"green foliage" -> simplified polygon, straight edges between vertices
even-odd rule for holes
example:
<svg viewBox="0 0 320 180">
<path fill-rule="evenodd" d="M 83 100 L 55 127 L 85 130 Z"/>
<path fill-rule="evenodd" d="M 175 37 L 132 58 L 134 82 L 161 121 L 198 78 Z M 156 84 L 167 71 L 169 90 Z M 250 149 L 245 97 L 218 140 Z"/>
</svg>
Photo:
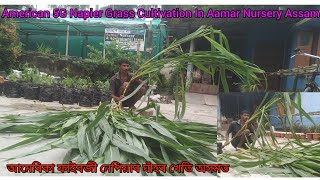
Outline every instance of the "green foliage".
<svg viewBox="0 0 320 180">
<path fill-rule="evenodd" d="M 21 45 L 17 31 L 17 25 L 11 20 L 13 19 L 4 18 L 0 18 L 0 69 L 6 71 L 8 74 L 12 68 L 16 67 L 17 63 L 17 59 L 20 55 L 21 51 Z M 3 13 L 3 9 L 0 5 L 0 14 L 2 14 Z"/>
<path fill-rule="evenodd" d="M 104 64 L 110 66 L 110 70 L 113 70 L 113 74 L 117 72 L 118 70 L 118 64 L 119 60 L 124 59 L 128 60 L 131 64 L 131 68 L 133 72 L 134 71 L 139 67 L 136 63 L 137 59 L 137 57 L 135 53 L 126 51 L 125 49 L 120 46 L 115 42 L 111 43 L 105 47 L 105 59 L 103 59 L 103 52 L 94 47 L 89 45 L 87 46 L 90 52 L 88 54 L 88 59 L 92 60 L 98 64 Z M 103 46 L 102 42 L 101 44 L 100 42 L 100 46 Z"/>
<path fill-rule="evenodd" d="M 110 86 L 110 82 L 108 80 L 104 82 L 100 81 L 96 81 L 95 84 L 98 88 L 106 92 L 108 91 Z"/>
<path fill-rule="evenodd" d="M 89 77 L 95 81 L 105 81 L 112 77 L 118 70 L 118 64 L 119 60 L 124 59 L 128 59 L 131 63 L 131 70 L 134 71 L 138 68 L 136 61 L 137 56 L 134 53 L 125 51 L 124 49 L 120 47 L 114 42 L 105 47 L 105 59 L 103 59 L 103 52 L 98 49 L 94 47 L 89 45 L 87 46 L 89 50 L 88 57 L 87 59 L 79 61 L 72 61 L 73 64 L 76 68 L 79 73 L 85 75 L 85 77 L 81 76 L 81 78 Z M 70 76 L 74 76 L 72 73 L 72 68 L 64 70 L 66 74 Z M 99 44 L 102 46 L 104 44 Z"/>
<path fill-rule="evenodd" d="M 64 87 L 72 88 L 73 87 L 75 82 L 74 82 L 73 78 L 69 77 L 68 77 L 64 79 L 63 78 L 62 83 Z"/>
<path fill-rule="evenodd" d="M 15 83 L 18 79 L 18 78 L 16 74 L 12 72 L 12 74 L 11 72 L 8 76 L 9 81 L 14 81 Z"/>
<path fill-rule="evenodd" d="M 53 78 L 49 75 L 41 75 L 40 80 L 38 83 L 40 85 L 42 85 L 51 86 L 53 85 L 57 82 L 53 79 L 55 78 Z"/>
<path fill-rule="evenodd" d="M 29 82 L 33 82 L 38 79 L 39 79 L 40 73 L 38 69 L 36 68 L 31 68 L 27 65 L 29 64 L 25 64 L 22 71 L 22 80 L 25 81 Z"/>
<path fill-rule="evenodd" d="M 104 81 L 110 78 L 117 72 L 118 68 L 115 69 L 113 66 L 111 66 L 109 62 L 100 60 L 93 60 L 87 59 L 85 60 L 77 61 L 73 61 L 72 64 L 75 68 L 77 72 L 78 73 L 71 73 L 74 71 L 70 70 L 70 71 L 69 77 L 74 77 L 78 76 L 82 78 L 91 77 L 89 78 L 95 81 Z"/>
<path fill-rule="evenodd" d="M 46 54 L 51 54 L 53 49 L 52 48 L 45 45 L 46 44 L 40 43 L 42 44 L 37 44 L 37 50 L 39 53 Z"/>
<path fill-rule="evenodd" d="M 104 52 L 100 51 L 93 46 L 89 45 L 87 45 L 88 51 L 89 49 L 88 55 L 88 59 L 95 60 L 102 60 L 103 58 L 103 53 Z"/>
<path fill-rule="evenodd" d="M 80 78 L 76 80 L 75 84 L 76 88 L 81 89 L 88 89 L 88 88 L 92 87 L 93 84 L 91 80 L 88 78 L 86 79 Z"/>
</svg>

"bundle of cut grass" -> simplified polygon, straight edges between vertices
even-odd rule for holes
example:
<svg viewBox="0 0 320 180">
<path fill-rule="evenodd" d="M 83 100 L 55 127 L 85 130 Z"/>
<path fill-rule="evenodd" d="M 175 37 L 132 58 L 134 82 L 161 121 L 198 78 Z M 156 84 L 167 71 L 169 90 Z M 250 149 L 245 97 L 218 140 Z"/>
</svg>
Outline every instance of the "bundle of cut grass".
<svg viewBox="0 0 320 180">
<path fill-rule="evenodd" d="M 114 161 L 127 164 L 133 163 L 144 164 L 148 161 L 152 163 L 169 165 L 176 164 L 187 161 L 193 164 L 212 164 L 216 162 L 216 127 L 206 124 L 179 122 L 170 121 L 158 113 L 152 117 L 146 117 L 134 114 L 130 112 L 114 111 L 109 104 L 101 104 L 97 111 L 77 112 L 64 112 L 52 113 L 28 117 L 11 116 L 1 117 L 0 133 L 25 133 L 24 137 L 27 139 L 1 150 L 2 151 L 10 150 L 46 139 L 55 139 L 55 141 L 30 153 L 23 154 L 12 158 L 17 158 L 57 148 L 62 148 L 70 150 L 64 158 L 63 163 L 74 161 L 78 163 L 86 163 L 89 161 L 94 161 L 98 163 L 111 163 Z M 184 175 L 175 172 L 171 173 L 165 172 L 156 175 Z M 145 172 L 141 171 L 142 175 L 146 175 Z M 148 173 L 147 175 L 155 175 Z"/>
</svg>

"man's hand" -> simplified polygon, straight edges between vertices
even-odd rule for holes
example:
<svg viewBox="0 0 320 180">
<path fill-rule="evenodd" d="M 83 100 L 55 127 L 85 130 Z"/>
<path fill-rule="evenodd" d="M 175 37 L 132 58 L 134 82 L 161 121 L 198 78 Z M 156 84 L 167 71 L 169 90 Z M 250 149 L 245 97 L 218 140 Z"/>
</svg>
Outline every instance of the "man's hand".
<svg viewBox="0 0 320 180">
<path fill-rule="evenodd" d="M 250 134 L 250 130 L 248 129 L 245 130 L 245 135 L 249 135 Z"/>
<path fill-rule="evenodd" d="M 113 99 L 117 102 L 118 102 L 125 97 L 122 95 L 120 97 L 114 96 Z"/>
<path fill-rule="evenodd" d="M 129 82 L 124 82 L 123 85 L 124 86 L 127 88 L 129 84 Z"/>
<path fill-rule="evenodd" d="M 226 141 L 222 147 L 223 148 L 229 144 L 229 141 Z"/>
</svg>

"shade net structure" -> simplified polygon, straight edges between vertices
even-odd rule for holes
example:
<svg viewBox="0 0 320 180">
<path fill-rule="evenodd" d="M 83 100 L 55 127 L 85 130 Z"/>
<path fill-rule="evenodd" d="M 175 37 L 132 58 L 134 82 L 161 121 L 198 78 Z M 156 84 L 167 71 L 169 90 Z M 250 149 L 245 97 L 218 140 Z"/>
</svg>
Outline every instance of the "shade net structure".
<svg viewBox="0 0 320 180">
<path fill-rule="evenodd" d="M 14 18 L 14 21 L 18 24 L 21 41 L 24 45 L 25 50 L 29 50 L 33 51 L 37 49 L 37 44 L 42 44 L 53 49 L 53 53 L 60 53 L 65 56 L 66 52 L 66 44 L 68 44 L 68 55 L 86 58 L 87 54 L 87 50 L 86 46 L 90 45 L 101 50 L 104 48 L 99 44 L 104 42 L 105 28 L 114 28 L 124 30 L 146 30 L 144 42 L 144 50 L 142 54 L 146 51 L 149 32 L 148 31 L 151 26 L 152 35 L 151 33 L 152 51 L 151 57 L 158 53 L 162 49 L 167 35 L 166 31 L 166 27 L 163 21 L 157 20 L 148 21 L 141 19 L 121 19 L 101 18 L 84 20 L 67 18 L 53 18 L 31 19 L 33 18 L 23 19 Z"/>
</svg>

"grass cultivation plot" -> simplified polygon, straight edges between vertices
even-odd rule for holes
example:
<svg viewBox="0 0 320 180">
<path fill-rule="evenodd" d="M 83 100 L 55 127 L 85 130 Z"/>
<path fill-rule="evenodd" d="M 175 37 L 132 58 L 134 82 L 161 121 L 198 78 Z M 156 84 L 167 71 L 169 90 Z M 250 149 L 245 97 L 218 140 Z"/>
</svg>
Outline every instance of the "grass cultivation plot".
<svg viewBox="0 0 320 180">
<path fill-rule="evenodd" d="M 320 177 L 320 143 L 311 143 L 308 141 L 300 139 L 296 132 L 295 125 L 293 121 L 293 116 L 291 112 L 291 106 L 293 105 L 299 112 L 300 117 L 305 116 L 310 121 L 315 124 L 310 115 L 303 110 L 301 106 L 301 97 L 299 93 L 294 94 L 286 93 L 276 93 L 271 100 L 262 102 L 260 106 L 255 111 L 247 123 L 254 122 L 258 123 L 258 126 L 255 137 L 252 144 L 247 150 L 241 149 L 240 152 L 234 153 L 223 153 L 218 155 L 218 162 L 228 163 L 236 172 L 243 174 L 260 174 L 278 177 Z M 285 111 L 285 118 L 280 118 L 283 124 L 287 124 L 295 139 L 289 141 L 284 143 L 279 143 L 276 138 L 270 121 L 268 111 L 274 108 L 274 104 L 281 104 Z M 266 130 L 270 130 L 270 138 L 267 137 Z M 239 134 L 246 129 L 245 125 L 239 132 Z M 296 101 L 291 100 L 295 95 Z"/>
</svg>

